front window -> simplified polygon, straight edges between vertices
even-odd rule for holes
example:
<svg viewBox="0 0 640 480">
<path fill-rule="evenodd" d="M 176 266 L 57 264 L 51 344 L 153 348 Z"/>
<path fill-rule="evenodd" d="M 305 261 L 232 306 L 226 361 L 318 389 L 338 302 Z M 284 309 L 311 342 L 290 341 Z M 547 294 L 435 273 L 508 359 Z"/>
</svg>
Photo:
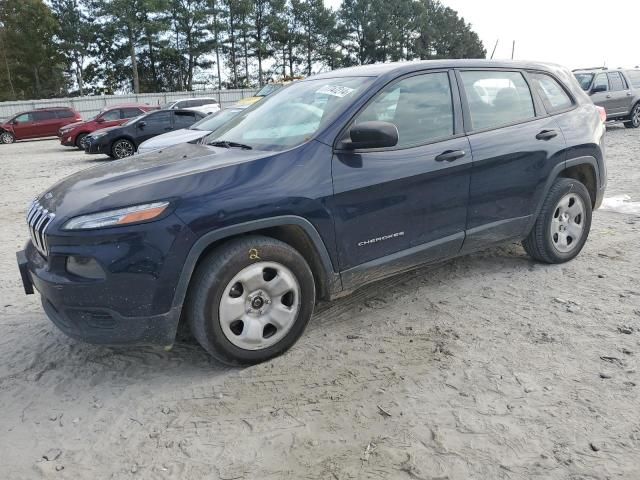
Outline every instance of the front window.
<svg viewBox="0 0 640 480">
<path fill-rule="evenodd" d="M 601 73 L 596 76 L 593 83 L 593 88 L 594 90 L 598 89 L 602 89 L 599 91 L 608 91 L 609 87 L 607 76 L 605 73 Z"/>
<path fill-rule="evenodd" d="M 593 73 L 576 73 L 575 76 L 579 83 L 581 88 L 585 91 L 589 91 L 594 75 Z"/>
<path fill-rule="evenodd" d="M 332 120 L 352 102 L 374 79 L 367 77 L 344 77 L 340 78 L 319 79 L 296 82 L 261 101 L 243 112 L 209 136 L 207 143 L 220 142 L 232 142 L 250 146 L 256 149 L 264 150 L 281 151 L 301 144 L 313 137 L 318 131 Z"/>
<path fill-rule="evenodd" d="M 106 122 L 115 121 L 119 120 L 120 118 L 120 110 L 118 109 L 119 110 L 114 110 L 108 111 L 102 115 L 101 119 Z"/>
<path fill-rule="evenodd" d="M 30 113 L 24 113 L 14 118 L 14 123 L 27 123 L 32 121 L 32 117 Z"/>
</svg>

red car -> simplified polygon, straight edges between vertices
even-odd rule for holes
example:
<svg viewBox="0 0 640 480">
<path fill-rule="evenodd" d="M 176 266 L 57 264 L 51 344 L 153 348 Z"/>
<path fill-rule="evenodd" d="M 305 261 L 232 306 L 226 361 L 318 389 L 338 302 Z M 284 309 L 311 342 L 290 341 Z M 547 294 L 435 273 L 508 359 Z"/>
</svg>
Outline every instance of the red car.
<svg viewBox="0 0 640 480">
<path fill-rule="evenodd" d="M 10 144 L 18 140 L 55 136 L 58 132 L 60 128 L 71 123 L 83 120 L 78 112 L 68 107 L 48 107 L 19 113 L 7 121 L 0 124 L 0 143 Z"/>
<path fill-rule="evenodd" d="M 132 104 L 128 105 L 116 105 L 107 107 L 94 117 L 89 120 L 73 123 L 65 126 L 58 131 L 61 144 L 65 146 L 74 146 L 78 148 L 85 149 L 84 140 L 87 135 L 97 130 L 109 127 L 121 125 L 130 119 L 138 116 L 144 113 L 159 108 L 146 105 L 141 105 Z"/>
</svg>

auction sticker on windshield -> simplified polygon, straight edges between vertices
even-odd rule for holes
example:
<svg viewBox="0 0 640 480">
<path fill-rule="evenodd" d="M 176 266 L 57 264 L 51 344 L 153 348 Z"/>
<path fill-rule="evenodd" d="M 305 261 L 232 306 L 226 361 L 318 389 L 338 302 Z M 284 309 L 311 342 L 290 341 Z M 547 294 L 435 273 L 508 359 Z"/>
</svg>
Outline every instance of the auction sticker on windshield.
<svg viewBox="0 0 640 480">
<path fill-rule="evenodd" d="M 354 91 L 354 89 L 349 87 L 337 85 L 325 85 L 316 91 L 316 93 L 321 94 L 326 94 L 342 98 Z"/>
</svg>

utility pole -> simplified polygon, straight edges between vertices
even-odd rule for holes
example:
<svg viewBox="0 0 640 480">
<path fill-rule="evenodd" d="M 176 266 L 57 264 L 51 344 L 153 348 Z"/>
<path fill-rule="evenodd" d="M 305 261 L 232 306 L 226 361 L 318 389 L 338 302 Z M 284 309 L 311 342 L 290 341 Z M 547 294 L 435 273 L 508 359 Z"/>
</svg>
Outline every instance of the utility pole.
<svg viewBox="0 0 640 480">
<path fill-rule="evenodd" d="M 497 39 L 492 52 L 490 59 L 493 59 L 496 49 L 497 48 L 499 39 Z"/>
</svg>

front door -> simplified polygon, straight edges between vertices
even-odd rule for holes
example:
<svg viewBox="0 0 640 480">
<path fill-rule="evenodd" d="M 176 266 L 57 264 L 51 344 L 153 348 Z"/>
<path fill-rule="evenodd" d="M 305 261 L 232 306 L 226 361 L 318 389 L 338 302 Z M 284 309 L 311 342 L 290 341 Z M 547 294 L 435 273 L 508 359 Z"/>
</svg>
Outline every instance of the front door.
<svg viewBox="0 0 640 480">
<path fill-rule="evenodd" d="M 450 73 L 442 71 L 405 77 L 383 88 L 378 94 L 356 117 L 352 124 L 367 121 L 382 121 L 392 123 L 397 127 L 399 140 L 395 147 L 371 150 L 340 150 L 335 152 L 332 163 L 334 194 L 331 203 L 335 224 L 340 267 L 346 287 L 350 284 L 368 280 L 420 263 L 455 255 L 461 246 L 464 236 L 471 163 L 468 140 L 462 133 L 460 124 L 456 125 L 458 106 L 457 88 L 452 87 Z"/>
<path fill-rule="evenodd" d="M 465 119 L 473 157 L 466 236 L 463 252 L 467 252 L 509 239 L 521 239 L 529 225 L 549 174 L 558 163 L 564 160 L 565 150 L 565 140 L 555 118 L 546 115 L 540 102 L 535 105 L 531 89 L 522 72 L 495 70 L 470 70 L 458 72 L 467 106 Z M 550 99 L 561 108 L 571 107 L 571 100 L 567 97 L 568 105 L 560 99 Z M 488 93 L 484 97 L 479 91 Z M 537 82 L 547 79 L 530 80 Z M 547 84 L 547 92 L 552 91 Z"/>
<path fill-rule="evenodd" d="M 32 113 L 23 113 L 14 118 L 12 121 L 13 128 L 15 136 L 17 140 L 31 138 L 37 136 L 36 125 L 33 118 Z"/>
<path fill-rule="evenodd" d="M 137 123 L 137 138 L 136 138 L 138 145 L 143 142 L 153 137 L 172 130 L 173 126 L 173 112 L 168 110 L 164 111 L 160 111 L 149 114 Z"/>
</svg>

